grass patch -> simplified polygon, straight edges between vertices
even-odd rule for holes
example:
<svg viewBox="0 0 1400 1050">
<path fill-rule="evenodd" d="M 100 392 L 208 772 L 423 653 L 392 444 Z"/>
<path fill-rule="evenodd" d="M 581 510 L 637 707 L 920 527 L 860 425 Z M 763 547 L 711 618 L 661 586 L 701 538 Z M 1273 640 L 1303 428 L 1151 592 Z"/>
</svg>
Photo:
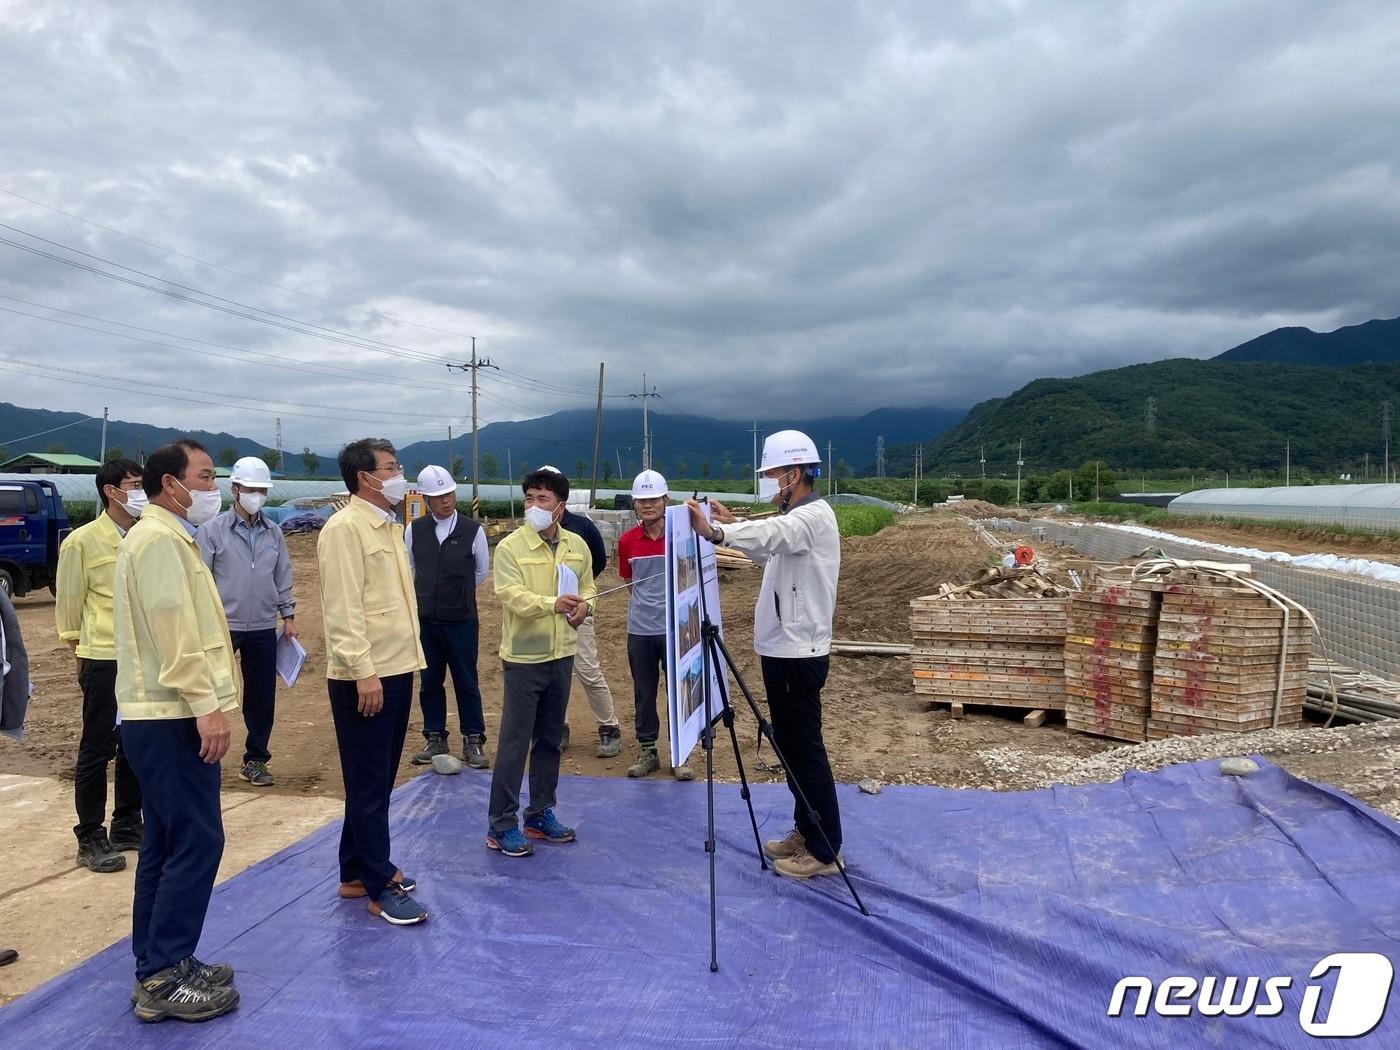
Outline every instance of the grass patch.
<svg viewBox="0 0 1400 1050">
<path fill-rule="evenodd" d="M 894 522 L 894 514 L 887 509 L 869 506 L 833 506 L 841 537 L 873 535 Z"/>
<path fill-rule="evenodd" d="M 1170 531 L 1172 526 L 1205 526 L 1249 532 L 1259 531 L 1306 537 L 1317 535 L 1329 535 L 1360 540 L 1383 540 L 1400 541 L 1400 530 L 1375 530 L 1361 529 L 1338 523 L 1312 523 L 1280 520 L 1173 514 L 1162 508 L 1116 503 L 1090 503 L 1070 504 L 1069 511 L 1077 515 L 1122 521 L 1129 520 Z"/>
</svg>

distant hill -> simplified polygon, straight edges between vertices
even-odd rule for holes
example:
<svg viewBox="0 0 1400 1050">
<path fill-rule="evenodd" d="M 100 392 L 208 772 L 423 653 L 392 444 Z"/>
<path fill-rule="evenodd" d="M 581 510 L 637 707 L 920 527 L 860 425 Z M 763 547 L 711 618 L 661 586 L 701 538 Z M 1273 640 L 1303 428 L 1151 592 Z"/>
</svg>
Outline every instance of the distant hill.
<svg viewBox="0 0 1400 1050">
<path fill-rule="evenodd" d="M 653 411 L 649 413 L 655 461 L 663 470 L 696 478 L 705 470 L 712 478 L 748 477 L 752 452 L 751 422 Z M 478 435 L 481 455 L 495 457 L 501 477 L 505 474 L 509 454 L 513 476 L 519 477 L 519 466 L 552 463 L 569 474 L 578 474 L 577 463 L 591 464 L 595 421 L 593 408 L 563 411 L 531 420 L 489 423 Z M 803 420 L 757 420 L 764 433 L 788 426 L 807 431 L 824 451 L 829 440 L 836 460 L 844 459 L 859 471 L 874 461 L 877 437 L 883 436 L 890 447 L 940 434 L 963 418 L 964 410 L 928 409 L 878 409 L 859 417 L 826 417 Z M 101 419 L 84 421 L 82 414 L 35 409 L 0 403 L 0 442 L 10 438 L 5 459 L 25 452 L 57 449 L 98 458 L 101 441 Z M 195 437 L 216 456 L 223 449 L 233 449 L 239 456 L 260 454 L 267 446 L 250 438 L 220 432 L 186 431 L 112 419 L 108 425 L 108 447 L 130 456 L 149 451 L 183 433 Z M 611 464 L 611 475 L 629 477 L 640 469 L 642 420 L 639 408 L 612 408 L 605 402 L 599 459 Z M 399 450 L 399 459 L 411 473 L 430 461 L 451 466 L 445 435 L 442 440 L 413 443 Z M 317 451 L 320 477 L 335 477 L 335 449 Z M 452 456 L 470 457 L 470 432 L 453 436 Z M 286 449 L 288 474 L 302 474 L 299 450 Z"/>
<path fill-rule="evenodd" d="M 42 452 L 60 448 L 64 451 L 98 458 L 101 448 L 102 420 L 98 418 L 82 422 L 83 414 L 22 407 L 0 402 L 0 442 L 7 441 L 5 459 L 32 451 Z M 179 436 L 190 436 L 205 445 L 216 458 L 222 450 L 232 448 L 239 456 L 259 455 L 269 446 L 252 439 L 222 432 L 214 433 L 201 430 L 183 430 L 113 419 L 108 421 L 107 450 L 120 449 L 123 455 L 135 459 L 139 451 L 147 453 Z M 334 456 L 321 455 L 322 467 L 319 473 L 328 477 L 334 473 Z M 289 472 L 301 473 L 301 461 L 292 459 L 292 451 L 286 450 Z M 23 437 L 32 434 L 40 435 L 30 438 Z"/>
<path fill-rule="evenodd" d="M 1382 445 L 1380 404 L 1389 398 L 1400 411 L 1400 363 L 1331 367 L 1178 359 L 1097 372 L 1072 379 L 1039 379 L 1004 398 L 975 405 L 963 422 L 925 447 L 925 475 L 978 474 L 980 445 L 985 443 L 988 475 L 1015 475 L 1017 440 L 1024 441 L 1025 473 L 1041 473 L 1098 458 L 1119 469 L 1205 468 L 1231 470 L 1282 469 L 1286 442 L 1291 442 L 1293 468 L 1330 472 L 1348 469 L 1360 472 L 1364 453 L 1370 452 L 1373 469 L 1380 460 Z M 907 476 L 913 447 L 894 450 L 889 473 Z M 1149 430 L 1147 417 L 1148 398 L 1155 398 L 1155 425 Z"/>
<path fill-rule="evenodd" d="M 653 460 L 662 470 L 677 476 L 748 477 L 752 452 L 751 423 L 653 410 L 648 415 L 653 438 Z M 944 432 L 964 417 L 964 410 L 928 409 L 878 409 L 859 417 L 824 417 L 802 420 L 757 420 L 764 433 L 787 427 L 804 430 L 817 442 L 825 459 L 827 441 L 831 442 L 833 459 L 846 461 L 858 471 L 874 462 L 877 438 L 884 436 L 888 447 Z M 480 453 L 493 456 L 504 473 L 509 452 L 513 476 L 518 477 L 521 462 L 533 467 L 548 462 L 571 474 L 578 473 L 578 464 L 591 465 L 595 419 L 592 408 L 563 411 L 528 421 L 491 423 L 480 430 Z M 631 477 L 641 466 L 642 413 L 639 408 L 609 408 L 605 402 L 599 460 L 609 463 L 612 476 Z M 400 459 L 409 469 L 426 462 L 448 462 L 446 440 L 419 442 L 400 450 Z M 470 433 L 453 441 L 452 455 L 470 456 Z"/>
<path fill-rule="evenodd" d="M 1217 356 L 1216 361 L 1289 363 L 1341 367 L 1359 364 L 1400 362 L 1400 318 L 1385 320 L 1373 320 L 1322 334 L 1300 326 L 1279 328 L 1241 344 Z"/>
</svg>

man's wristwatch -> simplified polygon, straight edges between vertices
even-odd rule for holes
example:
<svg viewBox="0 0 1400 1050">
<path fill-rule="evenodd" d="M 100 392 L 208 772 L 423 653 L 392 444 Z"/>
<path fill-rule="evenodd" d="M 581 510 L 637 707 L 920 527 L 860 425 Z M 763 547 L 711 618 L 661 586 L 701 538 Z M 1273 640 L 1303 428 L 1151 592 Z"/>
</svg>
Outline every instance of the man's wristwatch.
<svg viewBox="0 0 1400 1050">
<path fill-rule="evenodd" d="M 718 544 L 722 542 L 724 535 L 722 530 L 712 524 L 709 533 L 709 539 L 712 544 Z"/>
</svg>

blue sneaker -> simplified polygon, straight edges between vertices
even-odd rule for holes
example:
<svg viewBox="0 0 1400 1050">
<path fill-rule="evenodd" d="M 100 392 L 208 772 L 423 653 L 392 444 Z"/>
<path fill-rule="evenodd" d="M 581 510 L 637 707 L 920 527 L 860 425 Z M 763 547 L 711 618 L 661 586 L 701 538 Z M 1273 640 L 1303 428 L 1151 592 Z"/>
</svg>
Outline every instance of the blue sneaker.
<svg viewBox="0 0 1400 1050">
<path fill-rule="evenodd" d="M 534 853 L 534 847 L 521 833 L 518 827 L 512 827 L 505 832 L 498 835 L 488 834 L 486 844 L 489 849 L 500 851 L 504 856 L 515 857 L 523 857 Z"/>
<path fill-rule="evenodd" d="M 369 904 L 369 910 L 371 914 L 395 925 L 410 925 L 420 923 L 426 920 L 428 916 L 427 910 L 415 901 L 399 883 L 391 883 L 377 899 Z"/>
<path fill-rule="evenodd" d="M 559 822 L 551 809 L 546 809 L 541 813 L 525 821 L 524 834 L 531 838 L 543 839 L 555 843 L 565 843 L 575 841 L 575 831 Z"/>
</svg>

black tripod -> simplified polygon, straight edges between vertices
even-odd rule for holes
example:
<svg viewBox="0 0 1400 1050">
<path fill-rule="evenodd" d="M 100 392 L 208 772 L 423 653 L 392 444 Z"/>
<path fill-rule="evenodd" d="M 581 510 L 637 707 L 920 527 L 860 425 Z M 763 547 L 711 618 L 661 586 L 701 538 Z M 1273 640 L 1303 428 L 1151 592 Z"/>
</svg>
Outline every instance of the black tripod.
<svg viewBox="0 0 1400 1050">
<path fill-rule="evenodd" d="M 713 742 L 715 722 L 722 721 L 727 729 L 733 746 L 742 797 L 747 805 L 761 868 L 766 871 L 768 867 L 761 840 L 734 722 L 734 710 L 730 703 L 723 671 L 714 675 L 719 691 L 720 712 L 714 713 L 711 686 L 712 668 L 727 668 L 736 681 L 756 720 L 761 736 L 766 738 L 783 769 L 788 768 L 773 731 L 740 673 L 718 630 L 708 616 L 704 562 L 700 555 L 700 536 L 696 534 L 696 556 L 700 598 L 702 646 L 702 686 L 705 720 L 701 741 L 706 754 L 707 816 L 708 820 L 705 850 L 709 856 L 711 973 L 718 971 Z M 861 914 L 869 914 L 839 857 L 801 787 L 793 780 L 792 787 L 807 817 L 818 830 Z"/>
</svg>

